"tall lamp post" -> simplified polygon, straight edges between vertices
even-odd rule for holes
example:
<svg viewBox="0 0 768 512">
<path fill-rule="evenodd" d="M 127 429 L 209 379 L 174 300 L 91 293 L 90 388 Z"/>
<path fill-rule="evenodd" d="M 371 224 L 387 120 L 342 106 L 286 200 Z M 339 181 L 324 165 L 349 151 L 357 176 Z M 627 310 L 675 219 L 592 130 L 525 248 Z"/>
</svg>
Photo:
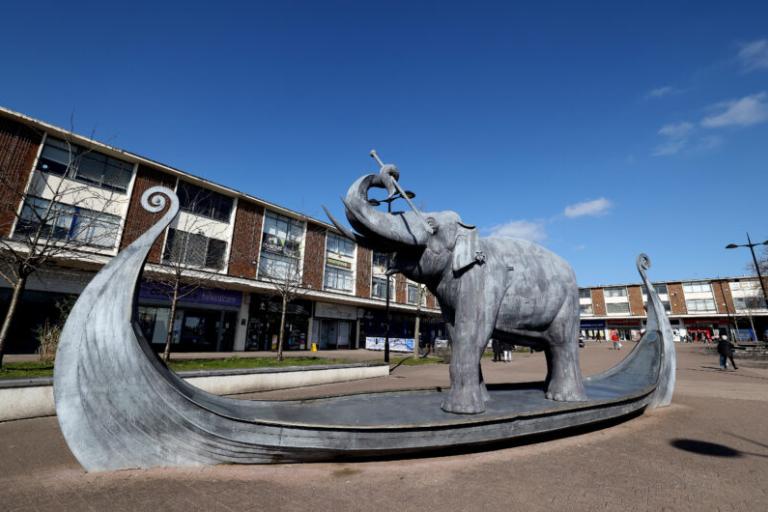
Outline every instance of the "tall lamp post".
<svg viewBox="0 0 768 512">
<path fill-rule="evenodd" d="M 764 283 L 758 262 L 754 251 L 754 247 L 760 245 L 768 245 L 768 240 L 760 243 L 753 243 L 750 238 L 747 232 L 747 244 L 729 244 L 724 248 L 729 249 L 733 249 L 743 247 L 749 247 L 753 261 L 758 277 L 761 288 L 763 293 L 763 298 L 767 309 L 768 307 L 768 293 L 766 293 L 765 283 Z"/>
<path fill-rule="evenodd" d="M 385 304 L 386 318 L 385 341 L 384 350 L 384 361 L 388 364 L 390 361 L 390 344 L 389 340 L 390 336 L 390 326 L 391 322 L 390 303 L 391 299 L 390 295 L 390 277 L 388 273 L 386 276 L 386 300 Z M 383 203 L 387 203 L 387 210 L 388 214 L 391 214 L 391 203 L 397 199 L 402 198 L 411 199 L 415 197 L 415 193 L 411 191 L 404 191 L 404 195 L 399 191 L 390 197 L 381 200 L 369 199 L 368 201 L 370 205 L 377 206 Z M 391 257 L 390 253 L 387 253 L 387 270 L 389 270 L 391 263 Z"/>
</svg>

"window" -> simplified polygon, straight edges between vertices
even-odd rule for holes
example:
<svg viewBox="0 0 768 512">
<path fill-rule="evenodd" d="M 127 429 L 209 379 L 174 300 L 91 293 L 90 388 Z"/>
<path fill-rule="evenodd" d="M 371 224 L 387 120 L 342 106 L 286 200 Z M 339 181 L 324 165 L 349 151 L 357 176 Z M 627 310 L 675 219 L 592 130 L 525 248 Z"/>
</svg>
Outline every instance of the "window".
<svg viewBox="0 0 768 512">
<path fill-rule="evenodd" d="M 766 306 L 762 296 L 746 296 L 744 297 L 734 297 L 734 305 L 737 311 L 741 311 L 761 309 L 765 309 Z"/>
<path fill-rule="evenodd" d="M 686 306 L 689 313 L 694 312 L 708 312 L 715 311 L 715 304 L 713 299 L 690 299 L 686 301 Z"/>
<path fill-rule="evenodd" d="M 26 200 L 18 223 L 15 230 L 15 236 L 34 236 L 42 224 L 41 235 L 45 238 L 50 238 L 62 241 L 73 241 L 79 244 L 98 247 L 111 248 L 115 246 L 116 240 L 120 225 L 120 217 L 61 203 L 52 203 L 45 199 L 29 196 Z"/>
<path fill-rule="evenodd" d="M 387 285 L 387 278 L 374 277 L 372 281 L 372 297 L 382 299 L 386 299 Z M 395 296 L 394 291 L 394 286 L 393 279 L 389 277 L 389 283 L 390 299 L 394 299 Z"/>
<path fill-rule="evenodd" d="M 757 280 L 747 280 L 745 281 L 739 281 L 731 282 L 730 285 L 732 290 L 749 290 L 758 289 L 760 286 Z"/>
<path fill-rule="evenodd" d="M 693 293 L 711 293 L 711 288 L 709 283 L 683 283 L 683 289 L 686 294 Z"/>
<path fill-rule="evenodd" d="M 420 285 L 408 283 L 406 291 L 407 291 L 407 296 L 406 298 L 408 303 L 416 305 L 420 303 L 422 306 L 426 304 L 426 293 L 422 291 Z"/>
<path fill-rule="evenodd" d="M 583 315 L 593 315 L 593 308 L 592 304 L 580 304 L 580 314 Z"/>
<path fill-rule="evenodd" d="M 388 267 L 389 255 L 385 253 L 380 253 L 374 252 L 372 258 L 373 274 L 381 274 L 385 273 Z"/>
<path fill-rule="evenodd" d="M 624 287 L 617 287 L 613 288 L 604 288 L 605 297 L 627 297 L 627 289 Z"/>
<path fill-rule="evenodd" d="M 224 195 L 186 182 L 180 181 L 177 188 L 177 196 L 178 194 L 181 209 L 188 212 L 197 214 L 223 222 L 229 222 L 231 213 L 233 206 L 233 198 Z"/>
<path fill-rule="evenodd" d="M 208 237 L 201 234 L 191 233 L 175 229 L 169 227 L 163 258 L 165 262 L 175 262 L 195 267 L 219 270 L 224 267 L 224 258 L 226 251 L 226 242 Z"/>
<path fill-rule="evenodd" d="M 301 248 L 304 232 L 304 223 L 290 218 L 273 213 L 268 211 L 265 216 L 260 258 L 259 265 L 259 275 L 262 277 L 294 280 L 298 281 L 300 276 L 300 267 Z"/>
<path fill-rule="evenodd" d="M 579 289 L 579 298 L 582 299 L 591 299 L 591 290 L 587 288 L 585 289 Z"/>
<path fill-rule="evenodd" d="M 48 137 L 37 164 L 37 171 L 63 176 L 102 188 L 126 192 L 131 179 L 134 165 L 85 148 L 74 144 L 68 145 L 65 141 L 51 137 Z"/>
<path fill-rule="evenodd" d="M 352 293 L 354 284 L 353 274 L 351 271 L 327 266 L 325 273 L 325 282 L 324 284 L 326 289 L 348 292 Z"/>
<path fill-rule="evenodd" d="M 328 233 L 327 238 L 327 244 L 326 249 L 329 256 L 332 256 L 344 258 L 353 258 L 355 253 L 355 244 L 350 240 L 341 237 L 331 233 Z"/>
<path fill-rule="evenodd" d="M 668 295 L 668 291 L 667 286 L 666 284 L 658 284 L 653 286 L 654 289 L 658 295 Z M 642 294 L 647 296 L 647 289 L 645 285 L 642 285 Z"/>
<path fill-rule="evenodd" d="M 620 302 L 618 303 L 606 303 L 606 310 L 608 314 L 629 314 L 630 310 L 628 302 Z"/>
</svg>

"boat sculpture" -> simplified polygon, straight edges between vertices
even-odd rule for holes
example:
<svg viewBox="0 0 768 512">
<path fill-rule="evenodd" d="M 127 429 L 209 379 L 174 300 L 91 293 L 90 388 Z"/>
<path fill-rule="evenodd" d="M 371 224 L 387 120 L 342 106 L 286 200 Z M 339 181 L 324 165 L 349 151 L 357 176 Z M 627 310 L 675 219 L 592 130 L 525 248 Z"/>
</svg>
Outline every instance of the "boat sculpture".
<svg viewBox="0 0 768 512">
<path fill-rule="evenodd" d="M 73 454 L 88 472 L 147 467 L 318 461 L 345 457 L 395 455 L 485 444 L 621 418 L 670 403 L 675 380 L 675 355 L 670 326 L 662 305 L 647 276 L 650 260 L 641 254 L 636 265 L 649 294 L 647 329 L 633 351 L 617 366 L 601 374 L 583 379 L 586 401 L 554 401 L 546 397 L 543 383 L 489 387 L 485 411 L 477 414 L 453 414 L 440 409 L 447 391 L 436 389 L 354 394 L 301 400 L 241 400 L 209 394 L 186 383 L 161 363 L 135 321 L 136 300 L 140 277 L 151 246 L 178 213 L 179 202 L 172 190 L 154 186 L 143 193 L 140 204 L 150 212 L 163 213 L 158 222 L 104 266 L 86 287 L 73 308 L 60 337 L 54 377 L 54 395 L 60 428 Z"/>
</svg>

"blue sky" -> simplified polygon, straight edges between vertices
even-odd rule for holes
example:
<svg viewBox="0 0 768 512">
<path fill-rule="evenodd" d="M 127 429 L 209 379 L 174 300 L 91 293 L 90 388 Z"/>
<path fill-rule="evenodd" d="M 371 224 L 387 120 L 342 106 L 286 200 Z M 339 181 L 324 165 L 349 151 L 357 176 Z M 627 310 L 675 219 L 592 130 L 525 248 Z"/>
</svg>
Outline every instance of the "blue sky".
<svg viewBox="0 0 768 512">
<path fill-rule="evenodd" d="M 589 8 L 574 2 L 239 2 L 222 1 L 203 2 L 38 2 L 24 8 L 19 1 L 4 7 L 1 105 L 143 155 L 322 219 L 322 203 L 341 213 L 339 197 L 359 174 L 377 169 L 367 152 L 372 148 L 400 168 L 402 186 L 417 192 L 416 203 L 427 210 L 453 209 L 488 233 L 521 235 L 538 241 L 572 262 L 581 285 L 637 281 L 634 258 L 642 250 L 653 258 L 652 279 L 665 280 L 744 274 L 749 255 L 746 250 L 724 251 L 726 243 L 743 241 L 747 231 L 758 240 L 768 239 L 768 23 L 767 2 L 593 2 Z"/>
</svg>

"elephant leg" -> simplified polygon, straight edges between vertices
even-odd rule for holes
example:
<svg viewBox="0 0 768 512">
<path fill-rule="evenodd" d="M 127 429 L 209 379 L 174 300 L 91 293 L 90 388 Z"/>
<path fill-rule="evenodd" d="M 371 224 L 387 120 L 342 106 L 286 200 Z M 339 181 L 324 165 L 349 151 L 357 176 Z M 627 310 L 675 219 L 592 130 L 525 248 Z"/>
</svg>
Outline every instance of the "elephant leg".
<svg viewBox="0 0 768 512">
<path fill-rule="evenodd" d="M 443 411 L 464 414 L 473 414 L 485 412 L 485 403 L 489 397 L 487 390 L 482 380 L 480 368 L 481 344 L 485 344 L 490 337 L 493 330 L 493 323 L 495 319 L 492 314 L 476 302 L 470 302 L 469 307 L 457 310 L 453 325 L 448 324 L 448 331 L 452 341 L 452 353 L 450 367 L 451 388 L 448 395 L 441 405 Z"/>
<path fill-rule="evenodd" d="M 568 298 L 553 322 L 547 334 L 549 345 L 546 351 L 548 369 L 546 387 L 546 398 L 557 401 L 583 401 L 587 399 L 583 384 L 579 361 L 578 345 L 579 321 L 578 309 L 574 305 L 574 298 Z"/>
<path fill-rule="evenodd" d="M 484 380 L 482 369 L 482 357 L 484 350 L 480 351 L 480 362 L 478 366 L 479 377 L 480 385 L 480 391 L 484 402 L 489 402 L 491 398 Z"/>
</svg>

